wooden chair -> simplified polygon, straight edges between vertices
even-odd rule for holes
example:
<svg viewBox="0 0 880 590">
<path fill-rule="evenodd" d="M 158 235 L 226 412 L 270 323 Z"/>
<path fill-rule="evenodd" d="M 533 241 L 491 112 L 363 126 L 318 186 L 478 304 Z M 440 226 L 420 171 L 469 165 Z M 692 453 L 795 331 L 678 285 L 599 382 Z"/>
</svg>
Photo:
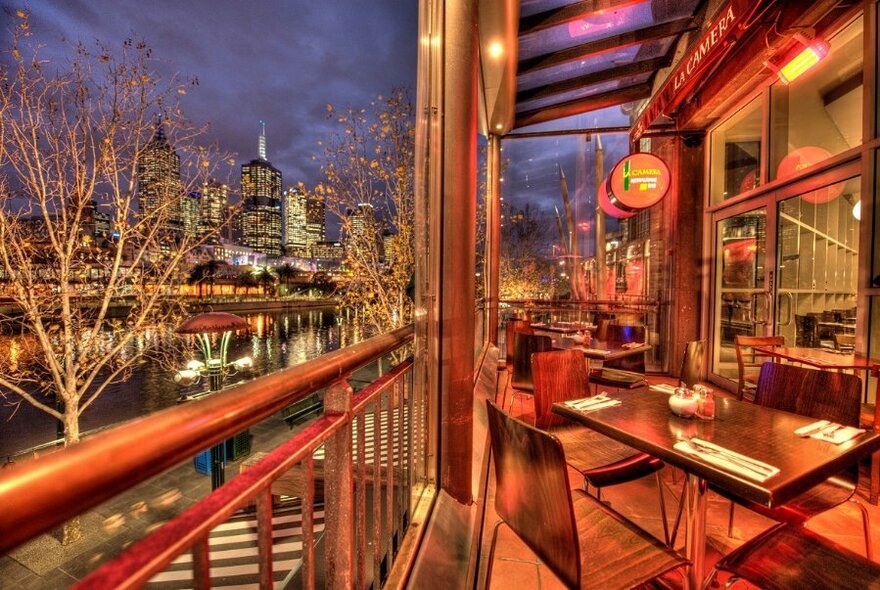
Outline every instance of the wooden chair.
<svg viewBox="0 0 880 590">
<path fill-rule="evenodd" d="M 589 379 L 598 386 L 602 385 L 615 388 L 632 389 L 648 385 L 644 378 L 645 369 L 645 361 L 644 354 L 639 354 L 603 362 L 602 367 L 591 370 Z M 616 347 L 633 342 L 641 343 L 645 342 L 646 330 L 644 326 L 635 326 L 615 324 L 610 324 L 607 328 L 606 344 L 611 347 Z"/>
<path fill-rule="evenodd" d="M 857 426 L 859 421 L 861 390 L 861 381 L 857 376 L 837 372 L 808 369 L 799 366 L 768 362 L 762 365 L 756 391 L 755 404 L 795 413 L 818 419 L 825 419 L 846 426 Z M 866 508 L 854 498 L 858 483 L 858 464 L 852 467 L 779 506 L 771 508 L 758 504 L 739 502 L 752 510 L 777 521 L 789 524 L 801 525 L 814 516 L 848 501 L 852 503 L 861 511 L 867 558 L 872 560 L 872 548 L 869 517 Z"/>
<path fill-rule="evenodd" d="M 578 350 L 559 350 L 532 354 L 532 370 L 534 385 L 535 427 L 555 433 L 562 443 L 568 464 L 584 476 L 584 490 L 588 492 L 591 485 L 596 488 L 596 498 L 601 499 L 602 488 L 632 481 L 654 473 L 657 482 L 664 537 L 668 546 L 670 540 L 663 488 L 658 472 L 665 466 L 661 460 L 610 439 L 588 428 L 576 425 L 552 412 L 552 404 L 587 397 L 590 393 L 583 354 Z"/>
<path fill-rule="evenodd" d="M 571 491 L 562 444 L 553 436 L 506 415 L 493 402 L 487 402 L 489 427 L 496 479 L 495 508 L 500 520 L 494 527 L 487 566 L 486 588 L 491 587 L 491 574 L 500 524 L 506 524 L 568 588 L 632 588 L 690 563 L 612 509 L 580 490 Z"/>
<path fill-rule="evenodd" d="M 552 350 L 552 337 L 537 335 L 520 332 L 514 332 L 514 364 L 511 381 L 512 388 L 517 389 L 531 391 L 533 388 L 531 362 L 532 353 Z"/>
<path fill-rule="evenodd" d="M 753 346 L 781 346 L 785 344 L 784 336 L 749 336 L 737 335 L 734 339 L 734 346 L 736 354 L 738 367 L 738 377 L 739 381 L 737 394 L 739 401 L 743 399 L 746 393 L 754 393 L 761 364 L 774 358 L 754 353 Z"/>
<path fill-rule="evenodd" d="M 880 432 L 880 415 L 877 410 L 877 402 L 880 401 L 880 365 L 874 364 L 871 369 L 870 374 L 876 380 L 875 403 L 864 403 L 861 406 L 860 419 L 860 427 L 871 430 L 875 432 Z M 875 451 L 870 458 L 870 473 L 869 502 L 874 505 L 878 505 L 878 497 L 880 497 L 880 451 Z"/>
<path fill-rule="evenodd" d="M 685 349 L 679 374 L 679 385 L 689 388 L 700 382 L 702 370 L 702 361 L 704 353 L 705 340 L 695 340 L 687 343 Z"/>
<path fill-rule="evenodd" d="M 833 333 L 834 348 L 839 351 L 853 352 L 855 347 L 855 335 L 839 333 Z"/>
<path fill-rule="evenodd" d="M 512 371 L 514 362 L 515 339 L 513 335 L 517 332 L 532 333 L 530 320 L 519 318 L 509 318 L 505 327 L 505 359 L 507 368 Z"/>
<path fill-rule="evenodd" d="M 732 573 L 727 588 L 740 579 L 745 580 L 757 587 L 768 589 L 821 588 L 880 588 L 880 565 L 861 556 L 801 526 L 779 524 L 754 538 L 721 559 L 710 574 L 709 579 L 713 581 L 718 570 Z M 711 582 L 707 587 L 717 585 Z"/>
</svg>

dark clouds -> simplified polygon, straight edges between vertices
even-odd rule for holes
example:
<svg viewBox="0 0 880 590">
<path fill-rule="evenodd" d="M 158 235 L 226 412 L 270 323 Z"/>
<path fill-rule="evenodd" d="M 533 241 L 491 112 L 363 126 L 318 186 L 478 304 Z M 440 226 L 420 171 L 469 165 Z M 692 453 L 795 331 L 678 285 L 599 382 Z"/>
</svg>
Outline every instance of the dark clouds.
<svg viewBox="0 0 880 590">
<path fill-rule="evenodd" d="M 127 37 L 143 38 L 154 50 L 157 72 L 162 76 L 198 77 L 199 85 L 181 99 L 187 116 L 195 122 L 210 124 L 209 139 L 218 142 L 222 150 L 234 152 L 237 164 L 232 173 L 233 184 L 237 186 L 240 163 L 256 157 L 259 119 L 267 122 L 268 159 L 283 172 L 285 187 L 301 180 L 311 184 L 318 180 L 317 163 L 310 158 L 318 152 L 317 141 L 324 138 L 331 124 L 325 119 L 325 104 L 365 106 L 378 94 L 386 94 L 395 86 L 415 88 L 418 2 L 407 0 L 279 0 L 265 1 L 78 0 L 28 4 L 34 37 L 54 49 L 63 40 L 90 43 L 97 39 L 116 46 Z M 17 8 L 14 3 L 4 2 L 4 7 Z"/>
</svg>

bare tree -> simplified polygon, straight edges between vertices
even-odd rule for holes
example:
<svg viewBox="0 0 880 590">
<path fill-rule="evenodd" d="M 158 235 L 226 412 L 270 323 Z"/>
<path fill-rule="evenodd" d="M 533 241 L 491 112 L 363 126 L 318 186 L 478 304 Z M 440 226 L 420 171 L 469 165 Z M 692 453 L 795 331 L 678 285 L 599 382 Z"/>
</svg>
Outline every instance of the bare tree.
<svg viewBox="0 0 880 590">
<path fill-rule="evenodd" d="M 16 29 L 0 67 L 0 260 L 5 292 L 19 312 L 0 318 L 22 334 L 17 341 L 25 353 L 0 359 L 0 395 L 16 402 L 25 401 L 63 423 L 64 445 L 80 441 L 80 417 L 111 384 L 126 380 L 134 366 L 156 351 L 159 339 L 151 336 L 177 318 L 181 303 L 172 287 L 182 282 L 181 263 L 188 251 L 202 239 L 182 231 L 180 222 L 181 200 L 188 195 L 186 181 L 175 184 L 151 208 L 138 207 L 137 173 L 157 133 L 155 118 L 160 113 L 163 134 L 179 153 L 183 175 L 195 186 L 205 180 L 218 160 L 213 151 L 197 147 L 194 142 L 200 131 L 185 121 L 175 99 L 193 83 L 161 82 L 150 69 L 151 51 L 143 42 L 127 40 L 117 52 L 99 43 L 92 49 L 80 44 L 73 47 L 73 55 L 67 63 L 48 63 L 31 41 L 27 13 L 19 10 L 13 17 Z M 109 216 L 113 232 L 106 236 L 95 229 L 98 212 Z M 109 321 L 109 311 L 120 304 L 130 308 L 124 320 Z M 76 540 L 80 528 L 75 524 L 65 527 L 64 543 Z"/>
<path fill-rule="evenodd" d="M 547 219 L 527 203 L 522 209 L 507 207 L 503 209 L 504 213 L 501 235 L 501 257 L 499 265 L 499 290 L 501 299 L 529 299 L 546 298 L 552 288 L 545 280 L 548 276 L 549 262 L 540 254 L 546 251 L 547 243 Z"/>
<path fill-rule="evenodd" d="M 340 111 L 327 104 L 328 116 L 334 118 L 340 127 L 324 145 L 323 171 L 325 179 L 313 191 L 325 202 L 327 210 L 338 219 L 345 249 L 344 277 L 338 285 L 343 304 L 356 310 L 358 318 L 381 333 L 411 322 L 413 302 L 406 293 L 414 270 L 413 229 L 414 199 L 414 123 L 411 103 L 405 90 L 396 89 L 387 97 L 380 96 L 366 108 L 350 108 Z"/>
</svg>

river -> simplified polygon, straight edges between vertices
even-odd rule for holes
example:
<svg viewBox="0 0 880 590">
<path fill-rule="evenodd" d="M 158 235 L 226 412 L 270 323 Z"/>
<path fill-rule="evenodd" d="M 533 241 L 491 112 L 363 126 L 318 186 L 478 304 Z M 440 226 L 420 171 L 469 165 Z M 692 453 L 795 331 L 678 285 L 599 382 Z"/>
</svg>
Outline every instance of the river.
<svg viewBox="0 0 880 590">
<path fill-rule="evenodd" d="M 358 342 L 362 336 L 358 327 L 348 321 L 334 308 L 311 309 L 262 312 L 238 312 L 250 325 L 250 334 L 234 336 L 229 349 L 228 360 L 234 360 L 246 355 L 254 359 L 254 368 L 246 377 L 251 378 L 298 364 L 325 353 Z M 128 381 L 110 386 L 81 417 L 81 431 L 87 431 L 122 422 L 175 405 L 183 392 L 192 393 L 205 384 L 184 389 L 173 381 L 173 372 L 155 365 L 146 364 L 137 367 Z M 9 396 L 4 400 L 0 397 L 0 464 L 8 456 L 55 439 L 56 423 L 54 419 L 24 402 L 16 408 L 12 403 L 16 398 Z M 181 359 L 181 369 L 187 359 Z"/>
</svg>

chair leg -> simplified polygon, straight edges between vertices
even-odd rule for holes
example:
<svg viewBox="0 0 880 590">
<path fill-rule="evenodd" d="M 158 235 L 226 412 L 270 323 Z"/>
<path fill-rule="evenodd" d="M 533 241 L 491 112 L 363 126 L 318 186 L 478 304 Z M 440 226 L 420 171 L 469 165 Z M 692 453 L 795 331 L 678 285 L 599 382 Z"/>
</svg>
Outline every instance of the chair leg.
<svg viewBox="0 0 880 590">
<path fill-rule="evenodd" d="M 685 505 L 687 501 L 687 480 L 684 480 L 682 486 L 676 515 L 672 529 L 669 547 L 674 549 L 676 539 L 683 514 Z"/>
<path fill-rule="evenodd" d="M 851 497 L 849 501 L 856 505 L 861 512 L 866 551 L 866 556 L 868 560 L 873 560 L 873 551 L 870 527 L 870 519 L 869 514 L 865 506 L 855 498 Z"/>
<path fill-rule="evenodd" d="M 655 472 L 655 477 L 658 489 L 658 492 L 662 522 L 664 537 L 664 543 L 668 546 L 670 546 L 670 535 L 669 531 L 663 486 L 660 475 L 660 471 Z"/>
<path fill-rule="evenodd" d="M 728 526 L 728 530 L 727 534 L 729 538 L 733 537 L 734 512 L 735 508 L 735 503 L 731 501 L 729 513 Z"/>
<path fill-rule="evenodd" d="M 501 525 L 505 522 L 499 519 L 494 526 L 487 564 L 486 580 L 484 590 L 489 590 L 491 586 L 492 569 L 494 562 L 494 556 L 497 542 L 498 532 Z"/>
<path fill-rule="evenodd" d="M 869 500 L 871 504 L 876 505 L 878 504 L 878 497 L 880 497 L 880 451 L 875 451 L 870 457 L 870 483 Z"/>
</svg>

